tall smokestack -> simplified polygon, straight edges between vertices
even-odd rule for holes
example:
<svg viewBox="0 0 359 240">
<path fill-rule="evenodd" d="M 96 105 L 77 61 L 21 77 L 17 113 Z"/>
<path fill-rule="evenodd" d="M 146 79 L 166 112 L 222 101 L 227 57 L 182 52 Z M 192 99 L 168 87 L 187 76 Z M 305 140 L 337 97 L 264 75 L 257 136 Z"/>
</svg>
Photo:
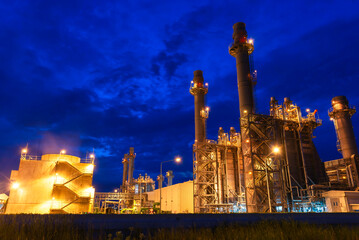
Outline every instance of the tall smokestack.
<svg viewBox="0 0 359 240">
<path fill-rule="evenodd" d="M 206 136 L 206 119 L 208 116 L 208 111 L 209 109 L 205 107 L 205 95 L 207 94 L 208 90 L 207 84 L 204 85 L 203 71 L 199 70 L 195 70 L 197 71 L 194 71 L 194 76 L 191 87 L 190 92 L 194 97 L 195 113 L 195 140 L 198 144 L 199 143 L 205 142 Z"/>
<path fill-rule="evenodd" d="M 240 110 L 240 114 L 241 118 L 245 113 L 254 113 L 253 87 L 253 85 L 250 71 L 249 56 L 253 50 L 253 42 L 247 40 L 247 34 L 244 23 L 239 22 L 233 25 L 233 29 L 234 31 L 232 36 L 234 41 L 232 45 L 229 50 L 230 55 L 236 58 L 237 79 L 239 98 Z"/>
<path fill-rule="evenodd" d="M 169 170 L 171 171 L 167 171 L 166 174 L 167 182 L 167 186 L 171 186 L 173 182 L 173 176 L 174 178 L 173 171 Z"/>
<path fill-rule="evenodd" d="M 253 91 L 252 80 L 250 72 L 249 56 L 253 50 L 253 42 L 247 41 L 247 34 L 244 23 L 237 23 L 232 26 L 234 31 L 232 36 L 234 41 L 229 50 L 230 55 L 236 58 L 237 80 L 239 97 L 240 117 L 244 117 L 248 114 L 254 113 L 254 108 Z M 250 153 L 251 149 L 250 136 L 245 126 L 241 124 L 242 150 L 243 154 L 244 184 L 245 182 L 246 208 L 248 213 L 257 212 L 258 203 L 257 192 L 256 194 L 253 160 Z"/>
<path fill-rule="evenodd" d="M 348 102 L 347 98 L 344 96 L 337 96 L 332 99 L 332 110 L 329 114 L 330 118 L 333 120 L 336 132 L 339 145 L 338 146 L 338 150 L 341 152 L 344 159 L 349 159 L 354 154 L 358 155 L 358 149 L 356 143 L 355 137 L 351 120 L 351 116 L 357 111 L 353 108 L 350 108 Z"/>
<path fill-rule="evenodd" d="M 163 178 L 164 179 L 163 175 L 159 175 L 158 177 L 157 175 L 158 187 L 159 189 L 163 187 L 163 184 L 162 186 L 163 182 Z"/>
<path fill-rule="evenodd" d="M 124 154 L 124 157 L 122 162 L 123 164 L 123 177 L 122 184 L 123 188 L 125 187 L 126 183 L 127 176 L 128 172 L 128 154 Z"/>
<path fill-rule="evenodd" d="M 133 184 L 133 178 L 134 164 L 134 160 L 136 156 L 136 154 L 134 152 L 134 148 L 132 147 L 130 147 L 130 151 L 128 155 L 129 166 L 128 175 L 128 184 L 131 185 Z"/>
</svg>

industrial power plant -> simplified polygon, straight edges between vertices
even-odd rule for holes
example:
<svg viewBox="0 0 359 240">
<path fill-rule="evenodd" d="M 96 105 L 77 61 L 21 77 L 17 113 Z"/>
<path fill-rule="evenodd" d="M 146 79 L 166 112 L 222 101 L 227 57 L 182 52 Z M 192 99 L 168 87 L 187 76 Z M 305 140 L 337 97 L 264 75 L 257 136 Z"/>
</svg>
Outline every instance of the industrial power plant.
<svg viewBox="0 0 359 240">
<path fill-rule="evenodd" d="M 236 23 L 233 27 L 233 42 L 229 48 L 229 54 L 234 57 L 236 63 L 240 118 L 237 130 L 233 127 L 226 133 L 222 127 L 218 130 L 218 139 L 207 139 L 206 125 L 210 110 L 206 105 L 206 96 L 209 90 L 201 70 L 195 70 L 189 91 L 194 97 L 193 181 L 173 184 L 174 174 L 172 170 L 162 174 L 162 162 L 160 175 L 154 180 L 148 175 L 134 177 L 136 153 L 132 146 L 123 158 L 122 184 L 112 192 L 96 192 L 92 186 L 93 170 L 96 161 L 93 153 L 84 159 L 62 153 L 44 155 L 40 157 L 27 155 L 27 149 L 21 155 L 19 170 L 11 172 L 12 187 L 6 206 L 5 213 L 142 213 L 150 214 L 161 213 L 248 213 L 301 212 L 350 212 L 359 211 L 359 156 L 351 119 L 356 110 L 345 96 L 337 96 L 328 101 L 328 117 L 333 123 L 337 138 L 337 149 L 343 155 L 341 159 L 322 162 L 313 142 L 313 131 L 323 124 L 316 110 L 307 109 L 303 111 L 288 97 L 280 101 L 273 97 L 268 100 L 268 115 L 256 113 L 254 98 L 254 87 L 256 83 L 257 70 L 251 69 L 250 56 L 254 50 L 253 41 L 247 37 L 246 27 L 244 23 Z M 177 162 L 183 161 L 179 156 L 170 161 Z"/>
</svg>

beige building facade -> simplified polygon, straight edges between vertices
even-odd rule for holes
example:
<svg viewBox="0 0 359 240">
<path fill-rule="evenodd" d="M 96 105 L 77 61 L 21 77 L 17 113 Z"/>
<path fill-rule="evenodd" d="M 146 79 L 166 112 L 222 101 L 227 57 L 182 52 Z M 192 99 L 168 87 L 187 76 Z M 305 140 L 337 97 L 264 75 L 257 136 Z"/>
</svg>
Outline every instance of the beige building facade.
<svg viewBox="0 0 359 240">
<path fill-rule="evenodd" d="M 180 183 L 162 188 L 162 190 L 158 189 L 151 192 L 147 192 L 148 198 L 149 201 L 160 202 L 160 196 L 162 194 L 162 211 L 169 211 L 173 213 L 193 213 L 193 181 L 186 181 L 188 182 Z M 160 194 L 160 191 L 163 193 Z"/>
<path fill-rule="evenodd" d="M 323 197 L 325 197 L 327 209 L 328 212 L 358 212 L 359 210 L 359 192 L 357 191 L 342 191 L 332 190 L 327 192 L 323 193 Z"/>
<path fill-rule="evenodd" d="M 26 155 L 22 155 L 20 161 L 19 170 L 12 170 L 10 179 L 12 184 L 6 210 L 6 214 L 26 213 L 36 213 L 40 214 L 57 213 L 77 213 L 92 212 L 94 197 L 94 188 L 92 187 L 93 169 L 94 169 L 93 158 L 83 159 L 73 156 L 61 154 L 48 154 L 40 157 Z"/>
</svg>

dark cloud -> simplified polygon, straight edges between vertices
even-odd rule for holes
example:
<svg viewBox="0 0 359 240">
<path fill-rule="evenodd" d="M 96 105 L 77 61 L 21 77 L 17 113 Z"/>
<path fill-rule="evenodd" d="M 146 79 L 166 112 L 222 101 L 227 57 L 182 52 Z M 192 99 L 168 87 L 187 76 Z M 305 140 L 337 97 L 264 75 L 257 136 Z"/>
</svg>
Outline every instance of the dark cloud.
<svg viewBox="0 0 359 240">
<path fill-rule="evenodd" d="M 315 142 L 324 161 L 337 157 L 334 129 L 326 114 L 333 96 L 345 94 L 352 105 L 358 105 L 359 99 L 356 95 L 359 60 L 357 56 L 359 36 L 355 30 L 359 23 L 357 12 L 358 8 L 354 2 L 339 2 L 303 1 L 299 3 L 284 1 L 275 5 L 270 1 L 224 1 L 216 3 L 209 1 L 192 2 L 186 1 L 108 1 L 101 3 L 90 1 L 65 1 L 53 2 L 37 0 L 33 1 L 18 1 L 0 4 L 0 125 L 0 158 L 2 182 L 6 182 L 12 168 L 17 170 L 19 149 L 28 143 L 33 154 L 57 152 L 64 148 L 71 154 L 84 157 L 86 153 L 95 149 L 97 160 L 94 181 L 98 191 L 106 191 L 119 186 L 122 176 L 121 158 L 132 145 L 138 155 L 135 162 L 135 176 L 148 172 L 154 179 L 158 175 L 160 162 L 181 154 L 184 160 L 180 165 L 167 164 L 164 168 L 174 170 L 175 182 L 185 181 L 192 177 L 192 146 L 194 133 L 193 118 L 193 98 L 188 91 L 193 71 L 199 69 L 203 70 L 205 79 L 209 83 L 208 104 L 211 108 L 208 124 L 208 137 L 215 139 L 220 125 L 227 130 L 233 125 L 238 131 L 238 95 L 236 81 L 235 59 L 228 54 L 228 46 L 232 40 L 232 24 L 238 21 L 246 22 L 249 35 L 255 39 L 254 66 L 260 71 L 256 90 L 256 101 L 258 112 L 267 113 L 269 97 L 276 96 L 279 100 L 288 95 L 303 108 L 317 108 L 324 124 L 315 131 Z M 359 122 L 354 114 L 353 120 L 355 131 L 359 134 Z"/>
</svg>

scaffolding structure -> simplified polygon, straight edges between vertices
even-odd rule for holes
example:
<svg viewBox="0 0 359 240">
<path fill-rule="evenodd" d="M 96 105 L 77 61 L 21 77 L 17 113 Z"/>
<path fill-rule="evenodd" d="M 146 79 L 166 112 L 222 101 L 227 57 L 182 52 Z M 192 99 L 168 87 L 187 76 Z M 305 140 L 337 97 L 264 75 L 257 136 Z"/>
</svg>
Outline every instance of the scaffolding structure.
<svg viewBox="0 0 359 240">
<path fill-rule="evenodd" d="M 232 134 L 230 139 L 228 138 L 228 134 L 219 132 L 218 142 L 211 140 L 207 140 L 203 143 L 197 143 L 193 145 L 193 158 L 194 188 L 194 213 L 201 213 L 228 212 L 240 211 L 245 201 L 244 196 L 243 182 L 242 177 L 243 165 L 240 160 L 241 155 L 239 146 L 240 140 L 239 134 Z"/>
<path fill-rule="evenodd" d="M 244 179 L 246 195 L 246 203 L 248 212 L 275 212 L 287 208 L 286 193 L 287 185 L 283 178 L 282 173 L 285 173 L 285 164 L 283 164 L 283 159 L 279 153 L 279 140 L 278 123 L 273 117 L 265 115 L 253 114 L 249 113 L 241 118 L 241 126 L 242 136 L 247 136 L 242 141 L 242 145 L 244 169 Z"/>
</svg>

